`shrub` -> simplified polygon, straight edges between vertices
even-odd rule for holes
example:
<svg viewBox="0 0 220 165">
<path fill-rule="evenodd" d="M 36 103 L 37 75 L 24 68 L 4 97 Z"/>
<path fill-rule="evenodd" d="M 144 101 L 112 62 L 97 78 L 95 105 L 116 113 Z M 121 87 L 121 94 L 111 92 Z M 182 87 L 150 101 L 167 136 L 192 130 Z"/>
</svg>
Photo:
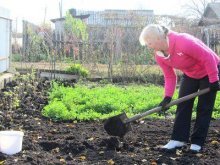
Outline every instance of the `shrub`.
<svg viewBox="0 0 220 165">
<path fill-rule="evenodd" d="M 12 54 L 12 61 L 14 62 L 18 62 L 22 61 L 22 55 L 20 54 Z"/>
<path fill-rule="evenodd" d="M 65 70 L 69 73 L 70 73 L 78 75 L 84 77 L 88 77 L 89 71 L 83 67 L 79 64 L 73 64 Z"/>
</svg>

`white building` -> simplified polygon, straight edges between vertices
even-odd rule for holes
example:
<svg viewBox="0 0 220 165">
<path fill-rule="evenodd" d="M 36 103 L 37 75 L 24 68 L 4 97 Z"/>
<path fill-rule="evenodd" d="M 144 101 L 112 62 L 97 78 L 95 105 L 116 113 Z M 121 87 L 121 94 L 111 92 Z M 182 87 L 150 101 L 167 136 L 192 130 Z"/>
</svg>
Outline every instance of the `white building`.
<svg viewBox="0 0 220 165">
<path fill-rule="evenodd" d="M 2 7 L 0 7 L 0 73 L 1 73 L 5 71 L 9 68 L 9 57 L 11 50 L 11 23 L 10 14 L 9 10 L 6 9 Z"/>
</svg>

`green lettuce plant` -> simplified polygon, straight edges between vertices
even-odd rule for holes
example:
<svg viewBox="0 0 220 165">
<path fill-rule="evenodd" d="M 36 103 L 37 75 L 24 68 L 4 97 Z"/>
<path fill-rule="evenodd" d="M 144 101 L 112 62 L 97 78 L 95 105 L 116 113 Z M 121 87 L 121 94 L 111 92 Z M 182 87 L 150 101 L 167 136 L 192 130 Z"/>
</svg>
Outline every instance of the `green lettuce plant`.
<svg viewBox="0 0 220 165">
<path fill-rule="evenodd" d="M 80 84 L 76 84 L 74 88 L 72 87 L 65 87 L 61 84 L 53 83 L 53 87 L 49 93 L 49 97 L 50 101 L 48 105 L 43 108 L 42 114 L 47 117 L 57 120 L 94 120 L 105 119 L 118 114 L 125 112 L 129 117 L 134 115 L 138 113 L 142 113 L 146 111 L 156 107 L 159 103 L 163 97 L 163 87 L 159 86 L 151 85 L 135 85 L 119 86 L 111 84 L 90 84 L 84 85 Z M 220 117 L 220 111 L 218 107 L 220 101 L 220 97 L 218 96 L 216 101 L 216 105 L 213 113 L 213 117 L 218 118 Z M 167 113 L 174 117 L 176 108 L 176 106 L 172 106 Z M 164 116 L 159 116 L 157 112 L 147 117 L 158 118 L 164 118 Z M 193 113 L 193 117 L 195 117 L 196 106 L 194 106 Z M 177 90 L 173 98 L 176 99 L 178 90 Z"/>
</svg>

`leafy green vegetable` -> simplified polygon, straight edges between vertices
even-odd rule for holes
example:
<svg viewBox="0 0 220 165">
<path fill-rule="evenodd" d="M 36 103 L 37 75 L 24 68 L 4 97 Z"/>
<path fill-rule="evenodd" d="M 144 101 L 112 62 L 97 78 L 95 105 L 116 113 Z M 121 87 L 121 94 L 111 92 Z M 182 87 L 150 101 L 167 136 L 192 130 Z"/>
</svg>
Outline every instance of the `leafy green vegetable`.
<svg viewBox="0 0 220 165">
<path fill-rule="evenodd" d="M 53 83 L 53 86 L 49 94 L 50 102 L 47 106 L 44 107 L 42 114 L 47 117 L 57 120 L 92 120 L 105 119 L 118 114 L 125 112 L 129 116 L 149 110 L 157 106 L 163 97 L 163 87 L 151 85 L 138 85 L 118 86 L 110 84 L 101 85 L 95 84 L 86 85 L 78 84 L 74 87 L 65 87 L 56 83 Z M 220 117 L 220 108 L 216 107 L 213 112 L 213 117 L 218 118 Z M 176 108 L 176 106 L 172 106 L 168 112 L 174 117 Z M 159 117 L 157 113 L 150 115 L 150 117 L 157 118 Z M 220 105 L 220 98 L 217 96 L 216 105 Z M 177 99 L 177 90 L 173 98 L 173 99 Z M 196 106 L 194 106 L 193 118 L 195 116 L 195 110 Z"/>
</svg>

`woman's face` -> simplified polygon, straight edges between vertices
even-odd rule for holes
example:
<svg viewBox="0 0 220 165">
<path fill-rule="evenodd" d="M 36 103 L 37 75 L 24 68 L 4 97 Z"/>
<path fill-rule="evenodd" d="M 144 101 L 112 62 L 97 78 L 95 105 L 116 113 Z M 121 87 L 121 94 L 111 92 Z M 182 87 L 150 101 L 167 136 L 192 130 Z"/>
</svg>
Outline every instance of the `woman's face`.
<svg viewBox="0 0 220 165">
<path fill-rule="evenodd" d="M 146 38 L 145 41 L 147 47 L 154 50 L 155 51 L 160 51 L 162 50 L 166 51 L 168 46 L 167 47 L 167 43 L 166 39 L 162 39 L 158 37 L 154 36 L 150 36 Z"/>
</svg>

